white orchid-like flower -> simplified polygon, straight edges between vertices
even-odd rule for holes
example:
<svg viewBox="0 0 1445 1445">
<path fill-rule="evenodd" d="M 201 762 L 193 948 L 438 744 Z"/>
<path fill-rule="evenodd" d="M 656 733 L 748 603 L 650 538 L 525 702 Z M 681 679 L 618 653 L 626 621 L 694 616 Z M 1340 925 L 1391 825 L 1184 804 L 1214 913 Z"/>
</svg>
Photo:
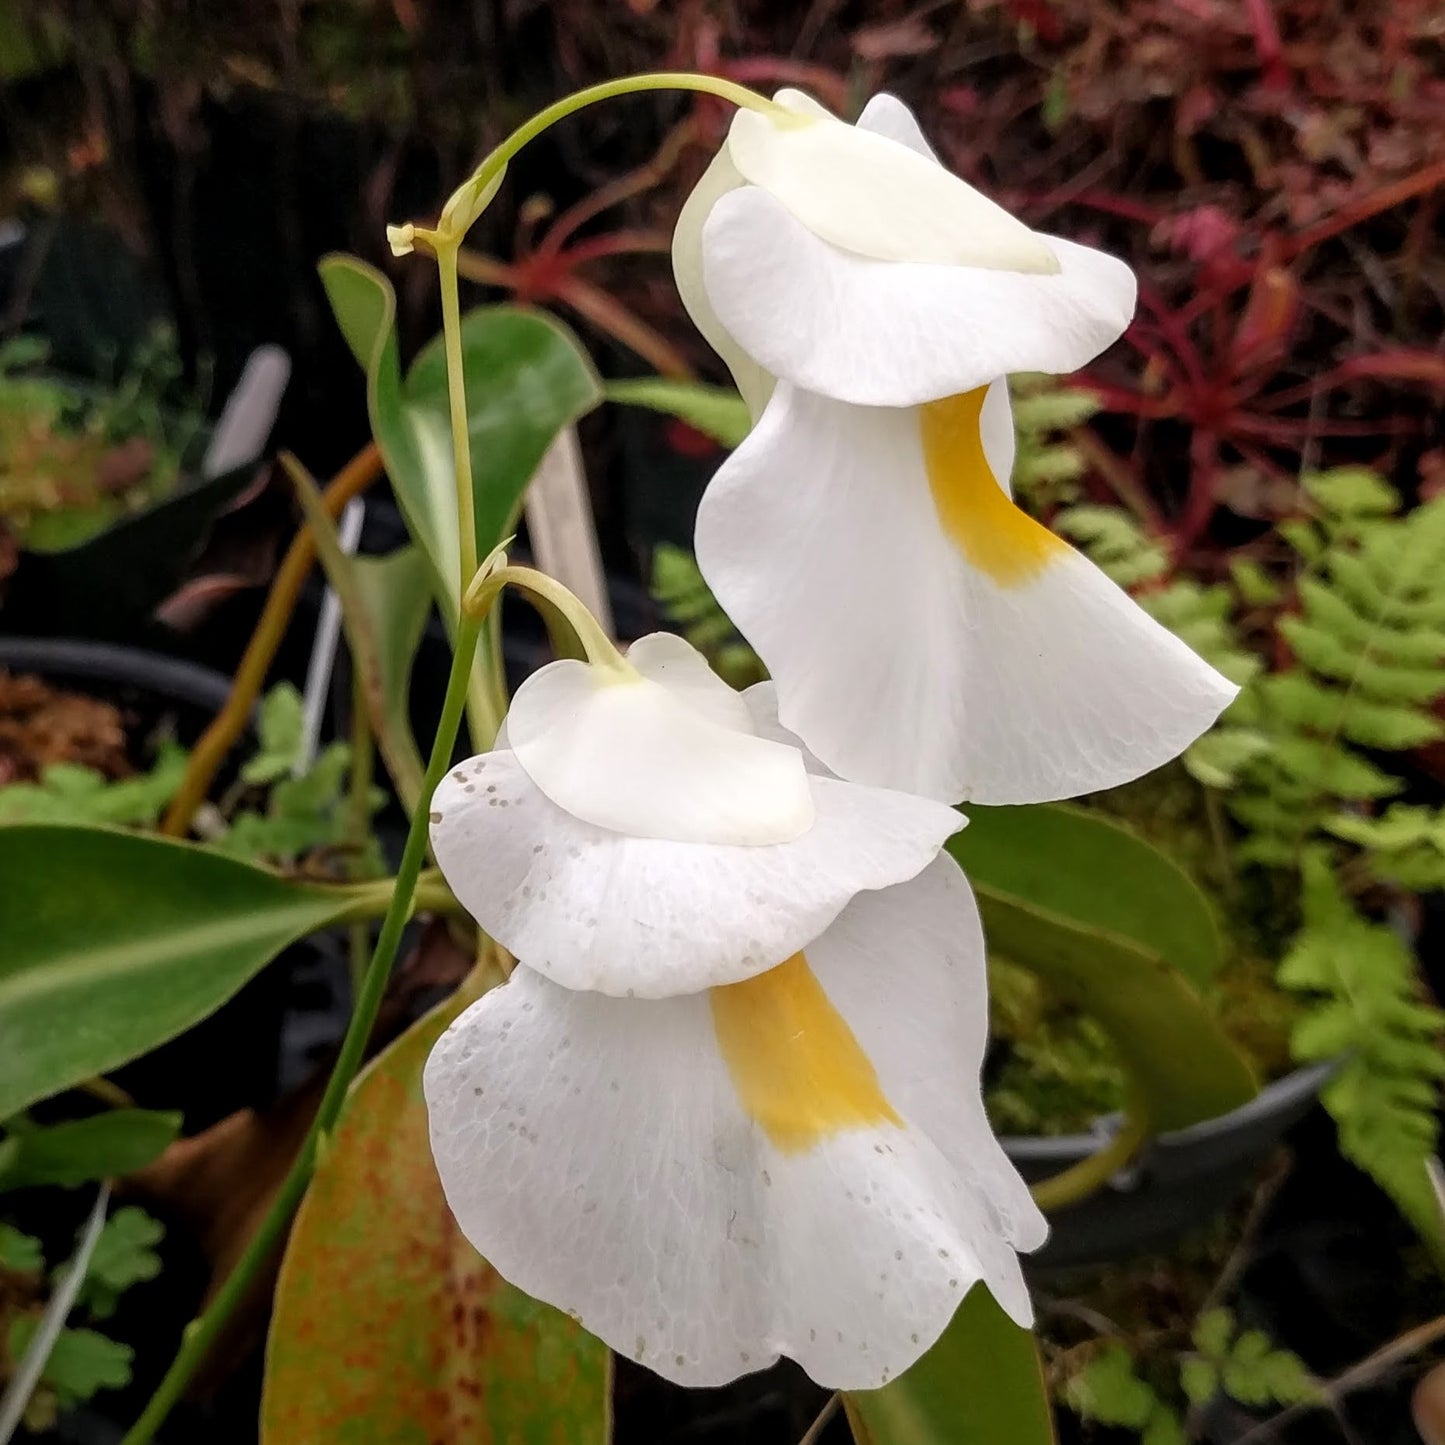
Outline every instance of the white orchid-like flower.
<svg viewBox="0 0 1445 1445">
<path fill-rule="evenodd" d="M 939 846 L 961 820 L 940 804 L 837 781 L 779 727 L 769 684 L 738 697 L 711 676 L 685 642 L 654 636 L 631 648 L 637 678 L 602 678 L 581 663 L 554 663 L 518 690 L 504 748 L 458 768 L 434 801 L 433 840 L 448 881 L 486 929 L 519 953 L 519 967 L 450 1026 L 424 1075 L 434 1154 L 452 1212 L 478 1251 L 522 1290 L 567 1310 L 614 1348 L 680 1384 L 715 1385 L 789 1355 L 826 1386 L 874 1388 L 906 1369 L 940 1334 L 968 1289 L 981 1280 L 1020 1325 L 1032 1316 L 1016 1253 L 1042 1244 L 1047 1226 L 985 1121 L 979 1079 L 987 1028 L 985 945 L 965 876 Z"/>
<path fill-rule="evenodd" d="M 801 749 L 781 736 L 758 701 L 731 690 L 684 639 L 658 632 L 638 641 L 613 666 L 568 660 L 547 664 L 517 689 L 498 748 L 453 768 L 434 794 L 430 833 L 435 857 L 457 897 L 487 933 L 532 969 L 566 988 L 645 998 L 665 997 L 743 980 L 779 964 L 823 931 L 857 893 L 908 881 L 925 868 L 964 819 L 936 801 L 811 774 Z"/>
<path fill-rule="evenodd" d="M 904 104 L 878 94 L 850 127 L 796 91 L 780 92 L 781 119 L 744 110 L 680 216 L 673 251 L 679 289 L 695 323 L 731 368 L 757 423 L 708 487 L 698 517 L 696 552 L 704 577 L 774 676 L 784 723 L 840 776 L 951 801 L 1018 803 L 1072 796 L 1125 782 L 1173 758 L 1210 725 L 1237 690 L 1067 544 L 1013 505 L 1008 488 L 1015 444 L 1004 376 L 1017 371 L 1064 373 L 1078 368 L 1117 338 L 1132 316 L 1136 284 L 1127 266 L 1104 253 L 1031 230 L 940 165 Z"/>
</svg>

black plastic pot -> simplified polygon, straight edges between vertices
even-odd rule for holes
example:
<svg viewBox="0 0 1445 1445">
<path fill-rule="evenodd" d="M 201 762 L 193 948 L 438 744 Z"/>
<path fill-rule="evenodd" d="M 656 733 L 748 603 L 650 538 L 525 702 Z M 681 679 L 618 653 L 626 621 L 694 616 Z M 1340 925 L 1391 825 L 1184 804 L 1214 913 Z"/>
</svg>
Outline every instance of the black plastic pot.
<svg viewBox="0 0 1445 1445">
<path fill-rule="evenodd" d="M 1167 1245 L 1238 1201 L 1288 1130 L 1309 1112 L 1337 1065 L 1329 1061 L 1297 1070 L 1265 1087 L 1253 1100 L 1228 1114 L 1155 1138 L 1098 1193 L 1051 1216 L 1051 1239 L 1032 1259 L 1033 1266 L 1045 1270 L 1099 1266 Z M 1034 1183 L 1058 1173 L 1100 1151 L 1120 1125 L 1119 1115 L 1100 1120 L 1094 1133 L 1052 1137 L 1003 1138 L 1003 1147 L 1027 1181 Z"/>
</svg>

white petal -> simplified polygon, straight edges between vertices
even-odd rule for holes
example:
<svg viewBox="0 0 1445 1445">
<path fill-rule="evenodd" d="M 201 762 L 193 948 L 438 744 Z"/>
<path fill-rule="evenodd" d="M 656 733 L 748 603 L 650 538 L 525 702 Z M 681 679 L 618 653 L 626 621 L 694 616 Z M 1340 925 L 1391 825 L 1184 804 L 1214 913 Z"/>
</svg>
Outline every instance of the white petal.
<svg viewBox="0 0 1445 1445">
<path fill-rule="evenodd" d="M 714 204 L 722 195 L 745 184 L 724 146 L 720 148 L 684 204 L 674 230 L 672 258 L 675 281 L 685 309 L 702 336 L 727 365 L 754 419 L 762 413 L 772 389 L 773 378 L 744 352 L 729 335 L 714 312 L 703 283 L 702 254 L 702 228 Z"/>
<path fill-rule="evenodd" d="M 570 1311 L 619 1352 L 684 1385 L 719 1384 L 788 1354 L 825 1386 L 874 1388 L 906 1369 L 940 1333 L 968 1288 L 981 1277 L 1014 1317 L 1026 1323 L 1030 1309 L 1010 1240 L 1035 1245 L 1044 1227 L 1016 1176 L 979 1121 L 982 943 L 965 885 L 931 869 L 924 879 L 888 894 L 837 939 L 820 940 L 816 977 L 858 1042 L 876 1050 L 877 1075 L 901 1121 L 842 1128 L 801 1149 L 780 1149 L 744 1108 L 706 996 L 652 1001 L 615 1000 L 559 989 L 524 967 L 466 1012 L 437 1044 L 424 1076 L 434 1152 L 450 1205 L 466 1235 L 500 1272 L 528 1293 Z"/>
<path fill-rule="evenodd" d="M 725 703 L 726 686 L 702 687 L 695 669 L 680 661 L 681 639 L 649 649 L 643 641 L 640 656 L 658 661 L 658 679 L 635 673 L 629 676 L 570 659 L 550 663 L 528 678 L 517 691 L 507 717 L 508 745 L 535 785 L 553 802 L 580 820 L 637 837 L 685 842 L 765 846 L 797 839 L 812 826 L 814 811 L 803 763 L 795 750 L 753 735 L 745 703 L 735 696 Z"/>
<path fill-rule="evenodd" d="M 656 632 L 637 639 L 626 650 L 627 661 L 646 678 L 666 688 L 673 696 L 720 726 L 732 731 L 751 733 L 756 731 L 751 711 L 742 694 L 730 687 L 712 668 L 705 656 L 683 638 L 674 633 Z"/>
<path fill-rule="evenodd" d="M 1057 271 L 1058 261 L 1025 224 L 933 160 L 877 131 L 853 127 L 814 108 L 782 118 L 743 108 L 735 114 L 726 142 L 733 164 L 746 180 L 770 193 L 813 234 L 853 254 L 878 260 L 1047 274 Z"/>
<path fill-rule="evenodd" d="M 735 190 L 716 200 L 702 229 L 703 271 L 707 295 L 721 326 L 763 369 L 802 388 L 841 400 L 873 405 L 907 406 L 973 389 L 1020 370 L 1064 374 L 1084 365 L 1121 335 L 1133 313 L 1136 281 L 1128 267 L 1109 255 L 1054 237 L 1040 236 L 1059 260 L 1059 274 L 1047 275 L 875 260 L 842 250 L 815 235 L 765 190 L 755 186 Z"/>
<path fill-rule="evenodd" d="M 882 135 L 937 163 L 937 154 L 925 137 L 911 109 L 902 101 L 889 92 L 879 92 L 868 101 L 857 121 L 858 128 Z"/>
<path fill-rule="evenodd" d="M 705 845 L 625 836 L 580 820 L 546 799 L 509 751 L 475 757 L 449 773 L 433 796 L 431 838 L 435 856 L 453 891 L 483 929 L 528 965 L 570 988 L 647 998 L 688 992 L 749 977 L 777 964 L 817 937 L 857 892 L 889 886 L 916 876 L 964 821 L 953 810 L 923 798 L 820 778 L 810 782 L 817 815 L 813 826 L 797 841 L 769 846 Z"/>
<path fill-rule="evenodd" d="M 998 380 L 988 386 L 980 409 L 979 422 L 983 452 L 993 478 L 1006 494 L 1011 497 L 1011 475 L 1016 457 L 1017 439 L 1013 421 L 1010 397 L 1007 380 Z"/>
<path fill-rule="evenodd" d="M 918 410 L 861 408 L 834 403 L 781 383 L 762 420 L 710 483 L 699 510 L 696 543 L 699 566 L 722 605 L 759 653 L 776 683 L 782 722 L 839 776 L 952 801 L 1017 803 L 1069 797 L 1129 781 L 1175 757 L 1210 725 L 1237 690 L 1081 556 L 1014 510 L 983 506 L 965 549 L 945 532 L 926 472 Z M 988 499 L 982 492 L 961 497 L 963 523 Z"/>
</svg>

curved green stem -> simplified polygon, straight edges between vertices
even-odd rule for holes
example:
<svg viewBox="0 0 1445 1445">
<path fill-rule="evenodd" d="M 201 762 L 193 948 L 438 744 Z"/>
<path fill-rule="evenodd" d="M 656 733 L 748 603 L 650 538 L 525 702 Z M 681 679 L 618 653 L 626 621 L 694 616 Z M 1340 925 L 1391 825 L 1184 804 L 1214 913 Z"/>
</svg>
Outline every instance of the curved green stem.
<svg viewBox="0 0 1445 1445">
<path fill-rule="evenodd" d="M 426 854 L 430 800 L 450 762 L 464 707 L 480 620 L 465 617 L 460 621 L 448 687 L 418 803 L 415 808 L 391 897 L 343 1042 L 319 1107 L 297 1157 L 246 1250 L 205 1311 L 186 1328 L 179 1351 L 139 1419 L 125 1437 L 121 1445 L 142 1445 L 151 1441 L 279 1243 L 309 1183 L 323 1139 L 334 1126 L 365 1051 L 405 924 L 410 916 L 414 892 Z"/>
<path fill-rule="evenodd" d="M 490 612 L 497 598 L 506 586 L 511 585 L 526 593 L 550 623 L 558 615 L 570 626 L 590 665 L 633 679 L 636 671 L 626 660 L 586 606 L 564 585 L 547 574 L 529 567 L 507 563 L 500 551 L 490 556 L 473 578 L 463 597 L 463 615 L 482 617 Z"/>
<path fill-rule="evenodd" d="M 466 183 L 456 191 L 444 209 L 439 233 L 453 235 L 458 243 L 494 193 L 508 162 L 532 141 L 557 122 L 593 104 L 625 95 L 650 91 L 679 90 L 711 94 L 743 108 L 751 109 L 795 123 L 797 116 L 762 95 L 719 77 L 683 72 L 659 72 L 624 77 L 585 88 L 546 107 L 516 129 L 484 159 Z"/>
<path fill-rule="evenodd" d="M 439 269 L 443 328 L 460 539 L 460 587 L 465 588 L 477 568 L 477 544 L 470 439 L 468 429 L 461 336 L 457 256 L 460 240 L 438 236 L 435 243 L 435 258 Z"/>
<path fill-rule="evenodd" d="M 1148 1137 L 1148 1129 L 1143 1115 L 1127 1114 L 1117 1133 L 1099 1151 L 1067 1169 L 1032 1186 L 1031 1193 L 1041 1210 L 1051 1212 L 1082 1201 L 1106 1185 L 1110 1178 L 1131 1160 Z"/>
</svg>

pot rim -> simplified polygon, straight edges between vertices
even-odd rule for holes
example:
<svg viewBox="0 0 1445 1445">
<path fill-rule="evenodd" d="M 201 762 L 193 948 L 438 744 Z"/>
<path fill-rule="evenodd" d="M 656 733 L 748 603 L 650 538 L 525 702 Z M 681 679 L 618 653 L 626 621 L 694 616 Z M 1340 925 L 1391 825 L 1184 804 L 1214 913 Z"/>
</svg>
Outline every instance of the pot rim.
<svg viewBox="0 0 1445 1445">
<path fill-rule="evenodd" d="M 1255 1097 L 1230 1112 L 1152 1137 L 1146 1142 L 1149 1150 L 1186 1150 L 1241 1131 L 1296 1108 L 1317 1094 L 1343 1063 L 1343 1056 L 1301 1066 L 1264 1086 Z M 1000 1136 L 999 1143 L 1014 1161 L 1065 1164 L 1093 1155 L 1116 1134 L 1124 1115 L 1116 1113 L 1099 1117 L 1090 1132 L 1053 1136 Z"/>
</svg>

